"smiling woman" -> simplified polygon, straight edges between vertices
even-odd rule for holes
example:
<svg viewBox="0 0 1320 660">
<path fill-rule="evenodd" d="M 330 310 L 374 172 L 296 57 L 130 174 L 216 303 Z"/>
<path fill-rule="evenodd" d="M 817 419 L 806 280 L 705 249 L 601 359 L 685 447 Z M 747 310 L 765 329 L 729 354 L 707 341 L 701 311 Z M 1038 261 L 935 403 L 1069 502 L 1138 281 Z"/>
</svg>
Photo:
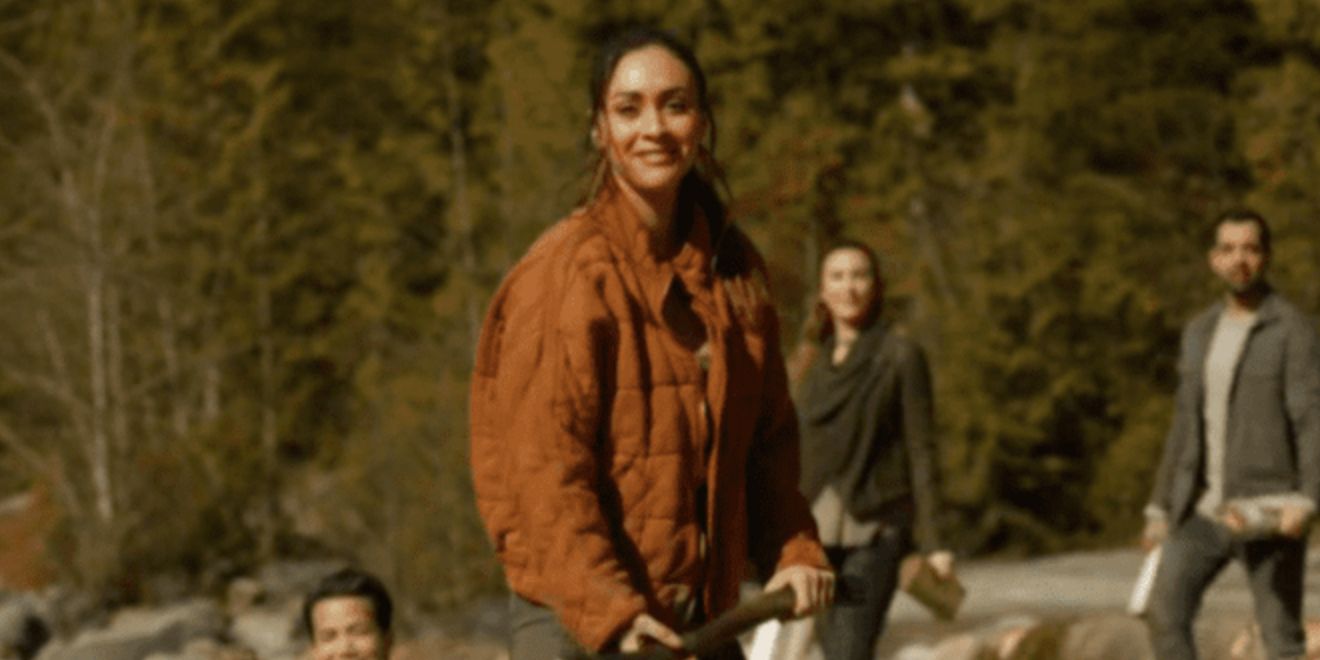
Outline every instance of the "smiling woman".
<svg viewBox="0 0 1320 660">
<path fill-rule="evenodd" d="M 817 635 L 826 660 L 860 660 L 874 657 L 875 645 L 883 631 L 888 608 L 898 586 L 900 564 L 916 545 L 937 576 L 949 578 L 953 569 L 953 555 L 944 549 L 938 531 L 939 490 L 930 374 L 924 350 L 900 330 L 879 322 L 884 290 L 878 256 L 868 245 L 854 240 L 841 240 L 825 252 L 819 274 L 819 302 L 806 332 L 814 359 L 804 369 L 798 391 L 804 453 L 803 492 L 809 497 L 825 550 L 838 573 L 860 588 L 864 598 L 858 607 L 832 609 L 818 618 Z M 803 628 L 790 631 L 785 646 L 803 646 Z"/>
<path fill-rule="evenodd" d="M 713 182 L 719 171 L 712 155 L 715 131 L 703 74 L 691 50 L 664 32 L 636 29 L 608 42 L 597 60 L 591 84 L 591 138 L 598 164 L 584 206 L 546 232 L 507 276 L 490 306 L 478 349 L 471 401 L 472 461 L 479 508 L 512 589 L 512 659 L 574 657 L 586 649 L 633 650 L 649 643 L 680 647 L 679 634 L 734 606 L 748 556 L 753 556 L 769 589 L 790 586 L 798 615 L 818 610 L 832 599 L 833 581 L 805 501 L 798 492 L 797 434 L 762 259 L 742 233 L 730 224 Z"/>
<path fill-rule="evenodd" d="M 696 102 L 697 91 L 691 74 L 683 63 L 662 46 L 648 46 L 627 54 L 619 61 L 609 85 L 603 110 L 598 112 L 593 132 L 593 141 L 607 153 L 615 183 L 624 194 L 652 207 L 658 217 L 672 215 L 672 209 L 655 207 L 671 203 L 682 179 L 693 164 L 706 124 Z"/>
</svg>

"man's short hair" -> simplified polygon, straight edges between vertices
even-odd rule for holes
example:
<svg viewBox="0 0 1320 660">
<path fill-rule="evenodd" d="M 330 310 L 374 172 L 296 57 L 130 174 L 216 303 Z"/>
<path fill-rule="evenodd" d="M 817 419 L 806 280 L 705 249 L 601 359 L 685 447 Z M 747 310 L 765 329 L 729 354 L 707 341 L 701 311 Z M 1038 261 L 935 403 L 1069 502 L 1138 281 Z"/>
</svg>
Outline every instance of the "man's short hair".
<svg viewBox="0 0 1320 660">
<path fill-rule="evenodd" d="M 1271 254 L 1271 232 L 1268 224 L 1261 214 L 1250 208 L 1234 208 L 1221 213 L 1216 219 L 1211 229 L 1210 239 L 1212 247 L 1217 240 L 1219 227 L 1227 223 L 1252 223 L 1256 225 L 1262 249 L 1265 254 Z"/>
<path fill-rule="evenodd" d="M 392 619 L 392 603 L 388 592 L 381 581 L 373 575 L 357 568 L 350 567 L 339 570 L 324 577 L 306 597 L 303 604 L 303 622 L 308 636 L 314 638 L 315 634 L 313 627 L 312 612 L 316 604 L 320 601 L 338 597 L 359 597 L 367 599 L 372 605 L 373 615 L 378 628 L 383 633 L 389 633 Z"/>
</svg>

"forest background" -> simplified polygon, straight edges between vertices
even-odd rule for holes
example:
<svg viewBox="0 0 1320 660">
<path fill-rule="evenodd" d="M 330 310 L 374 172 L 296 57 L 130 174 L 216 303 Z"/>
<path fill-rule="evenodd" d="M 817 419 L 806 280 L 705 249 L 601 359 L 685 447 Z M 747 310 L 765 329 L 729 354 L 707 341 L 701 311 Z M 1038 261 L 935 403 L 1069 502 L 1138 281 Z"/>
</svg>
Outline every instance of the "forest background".
<svg viewBox="0 0 1320 660">
<path fill-rule="evenodd" d="M 951 532 L 962 553 L 1035 553 L 1132 541 L 1170 413 L 1177 335 L 1184 320 L 1217 293 L 1204 261 L 1208 219 L 1231 205 L 1252 204 L 1276 225 L 1275 282 L 1309 313 L 1320 307 L 1320 6 L 1312 0 L 375 0 L 0 0 L 0 477 L 0 496 L 36 492 L 56 515 L 41 531 L 49 576 L 119 600 L 147 597 L 148 576 L 167 574 L 203 590 L 275 557 L 336 555 L 361 560 L 393 584 L 408 616 L 458 607 L 502 583 L 472 506 L 465 421 L 468 375 L 483 308 L 504 272 L 540 232 L 574 205 L 585 182 L 588 58 L 606 31 L 629 22 L 659 23 L 694 43 L 709 75 L 735 215 L 769 259 L 788 344 L 796 340 L 822 244 L 842 234 L 865 238 L 884 253 L 890 314 L 931 352 Z"/>
</svg>

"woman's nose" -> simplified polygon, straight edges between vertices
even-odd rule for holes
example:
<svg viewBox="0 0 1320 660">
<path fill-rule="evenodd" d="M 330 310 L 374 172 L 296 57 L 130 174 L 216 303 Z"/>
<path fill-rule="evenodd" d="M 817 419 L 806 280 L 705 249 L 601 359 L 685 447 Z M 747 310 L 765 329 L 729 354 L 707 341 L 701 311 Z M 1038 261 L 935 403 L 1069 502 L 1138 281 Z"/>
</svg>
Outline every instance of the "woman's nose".
<svg viewBox="0 0 1320 660">
<path fill-rule="evenodd" d="M 658 135 L 664 131 L 665 124 L 663 114 L 657 108 L 650 108 L 643 112 L 642 123 L 643 132 L 649 135 Z"/>
</svg>

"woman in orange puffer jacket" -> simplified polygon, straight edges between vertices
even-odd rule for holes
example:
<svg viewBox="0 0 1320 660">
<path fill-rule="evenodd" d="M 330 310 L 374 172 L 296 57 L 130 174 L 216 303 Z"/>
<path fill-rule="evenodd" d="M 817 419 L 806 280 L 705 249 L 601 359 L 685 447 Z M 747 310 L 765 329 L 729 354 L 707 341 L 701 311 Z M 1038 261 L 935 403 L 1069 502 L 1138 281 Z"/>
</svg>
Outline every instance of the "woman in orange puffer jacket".
<svg viewBox="0 0 1320 660">
<path fill-rule="evenodd" d="M 799 463 L 797 426 L 786 383 L 775 313 L 766 288 L 765 265 L 746 237 L 729 222 L 711 181 L 718 169 L 703 139 L 715 136 L 703 75 L 691 50 L 663 31 L 633 30 L 613 39 L 600 54 L 593 77 L 591 139 L 600 157 L 592 190 L 583 207 L 548 230 L 510 272 L 492 301 L 479 342 L 471 399 L 472 466 L 479 509 L 512 588 L 513 660 L 571 656 L 584 650 L 634 649 L 651 642 L 678 647 L 677 632 L 693 627 L 735 605 L 749 556 L 771 589 L 787 585 L 795 591 L 799 616 L 829 604 L 834 584 L 807 505 L 797 489 Z"/>
</svg>

